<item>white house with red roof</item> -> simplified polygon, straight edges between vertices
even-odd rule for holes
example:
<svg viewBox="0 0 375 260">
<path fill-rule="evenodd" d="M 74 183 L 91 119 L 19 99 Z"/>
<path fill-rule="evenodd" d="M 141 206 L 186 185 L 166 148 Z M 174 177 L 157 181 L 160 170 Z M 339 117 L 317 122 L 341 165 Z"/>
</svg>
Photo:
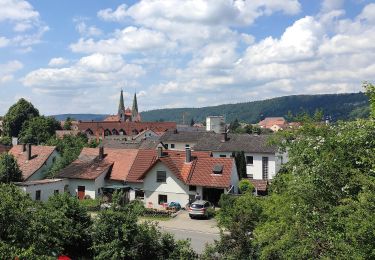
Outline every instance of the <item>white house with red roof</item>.
<svg viewBox="0 0 375 260">
<path fill-rule="evenodd" d="M 48 170 L 59 156 L 55 146 L 44 146 L 38 145 L 24 144 L 22 145 L 16 145 L 11 148 L 9 152 L 11 154 L 16 158 L 18 166 L 22 172 L 23 181 L 31 181 L 44 179 L 45 175 Z"/>
<path fill-rule="evenodd" d="M 235 162 L 233 158 L 215 158 L 210 156 L 210 153 L 202 152 L 193 153 L 188 147 L 185 152 L 169 151 L 164 151 L 159 145 L 157 154 L 152 159 L 148 161 L 149 166 L 146 169 L 145 164 L 141 164 L 137 161 L 127 178 L 128 185 L 136 184 L 140 187 L 144 193 L 144 200 L 146 207 L 155 208 L 160 208 L 171 202 L 177 202 L 184 206 L 198 194 L 204 199 L 216 203 L 219 201 L 221 194 L 230 192 L 237 193 L 239 178 Z M 139 167 L 144 169 L 135 169 Z"/>
</svg>

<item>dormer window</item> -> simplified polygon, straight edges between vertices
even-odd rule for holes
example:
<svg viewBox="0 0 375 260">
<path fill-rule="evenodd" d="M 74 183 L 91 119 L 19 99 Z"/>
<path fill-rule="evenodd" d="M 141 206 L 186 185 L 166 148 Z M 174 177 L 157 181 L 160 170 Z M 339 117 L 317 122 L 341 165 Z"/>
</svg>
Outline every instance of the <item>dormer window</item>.
<svg viewBox="0 0 375 260">
<path fill-rule="evenodd" d="M 214 166 L 213 169 L 213 173 L 216 174 L 222 174 L 223 169 L 223 165 L 219 164 L 218 164 Z"/>
</svg>

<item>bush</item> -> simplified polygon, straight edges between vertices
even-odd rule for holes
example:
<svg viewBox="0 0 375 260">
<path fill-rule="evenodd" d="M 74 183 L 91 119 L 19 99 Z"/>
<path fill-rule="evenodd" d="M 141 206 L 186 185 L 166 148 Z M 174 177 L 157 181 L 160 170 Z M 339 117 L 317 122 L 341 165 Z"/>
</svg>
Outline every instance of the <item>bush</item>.
<svg viewBox="0 0 375 260">
<path fill-rule="evenodd" d="M 253 184 L 247 179 L 242 179 L 239 183 L 239 188 L 241 193 L 249 192 L 253 192 L 255 188 Z"/>
</svg>

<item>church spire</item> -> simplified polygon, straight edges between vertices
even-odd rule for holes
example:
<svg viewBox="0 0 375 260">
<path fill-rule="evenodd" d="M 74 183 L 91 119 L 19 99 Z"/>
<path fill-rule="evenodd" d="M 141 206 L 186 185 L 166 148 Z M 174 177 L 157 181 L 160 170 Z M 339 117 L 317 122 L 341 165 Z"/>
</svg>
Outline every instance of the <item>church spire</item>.
<svg viewBox="0 0 375 260">
<path fill-rule="evenodd" d="M 118 115 L 122 121 L 124 119 L 125 113 L 124 115 L 125 111 L 124 101 L 123 94 L 123 90 L 121 90 L 119 105 L 118 110 Z"/>
<path fill-rule="evenodd" d="M 134 121 L 137 118 L 138 114 L 138 107 L 136 93 L 134 93 L 134 96 L 132 108 L 132 117 Z"/>
</svg>

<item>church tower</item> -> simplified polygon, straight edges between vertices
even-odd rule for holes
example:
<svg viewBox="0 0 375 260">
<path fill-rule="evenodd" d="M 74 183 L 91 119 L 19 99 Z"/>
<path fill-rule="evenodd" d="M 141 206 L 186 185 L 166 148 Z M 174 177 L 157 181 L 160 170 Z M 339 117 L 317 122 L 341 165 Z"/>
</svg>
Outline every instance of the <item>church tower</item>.
<svg viewBox="0 0 375 260">
<path fill-rule="evenodd" d="M 118 110 L 118 116 L 121 121 L 125 121 L 125 110 L 124 101 L 123 94 L 123 90 L 121 90 L 119 105 Z"/>
<path fill-rule="evenodd" d="M 132 108 L 132 117 L 133 121 L 137 121 L 136 118 L 137 120 L 138 112 L 138 107 L 136 93 L 134 93 L 133 103 Z"/>
</svg>

